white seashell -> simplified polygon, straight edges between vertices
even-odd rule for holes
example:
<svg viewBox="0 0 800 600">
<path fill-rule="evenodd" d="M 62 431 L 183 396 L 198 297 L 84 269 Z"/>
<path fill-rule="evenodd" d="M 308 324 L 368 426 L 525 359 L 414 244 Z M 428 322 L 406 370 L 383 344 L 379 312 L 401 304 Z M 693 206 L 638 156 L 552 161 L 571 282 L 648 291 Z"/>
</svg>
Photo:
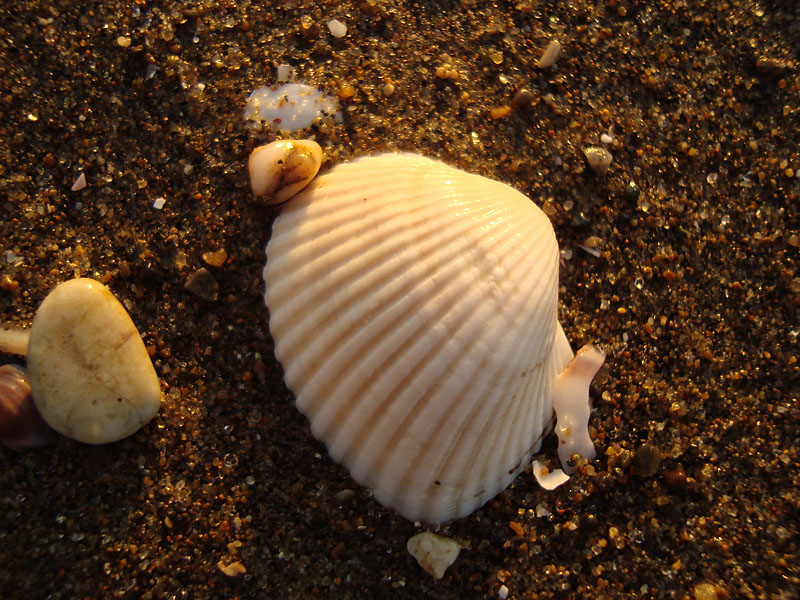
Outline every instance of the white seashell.
<svg viewBox="0 0 800 600">
<path fill-rule="evenodd" d="M 252 190 L 255 196 L 271 195 L 270 204 L 285 202 L 304 187 L 317 175 L 324 156 L 321 148 L 314 140 L 280 140 L 257 148 L 251 154 L 249 160 L 249 172 Z"/>
<path fill-rule="evenodd" d="M 355 481 L 372 488 L 376 499 L 411 520 L 439 523 L 465 516 L 503 490 L 528 462 L 552 424 L 551 386 L 573 355 L 557 319 L 558 247 L 550 221 L 527 197 L 506 185 L 412 154 L 386 154 L 341 164 L 316 179 L 288 203 L 274 223 L 264 274 L 276 355 L 284 367 L 287 385 L 296 395 L 298 408 L 309 418 L 314 435 L 326 444 L 333 459 L 349 468 Z"/>
</svg>

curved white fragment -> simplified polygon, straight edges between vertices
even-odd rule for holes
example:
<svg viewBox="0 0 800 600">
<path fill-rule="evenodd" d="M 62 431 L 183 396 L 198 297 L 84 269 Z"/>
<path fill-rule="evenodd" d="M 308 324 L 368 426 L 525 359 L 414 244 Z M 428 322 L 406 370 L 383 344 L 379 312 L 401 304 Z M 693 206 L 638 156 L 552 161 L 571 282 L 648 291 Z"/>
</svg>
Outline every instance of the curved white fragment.
<svg viewBox="0 0 800 600">
<path fill-rule="evenodd" d="M 257 196 L 271 195 L 269 203 L 281 203 L 292 197 L 307 185 L 317 175 L 324 156 L 321 148 L 314 140 L 280 140 L 257 148 L 251 153 L 248 166 L 252 191 Z"/>
<path fill-rule="evenodd" d="M 537 459 L 532 462 L 532 469 L 535 477 L 540 486 L 546 490 L 551 491 L 569 480 L 569 476 L 561 469 L 556 469 L 551 471 L 546 467 L 541 464 Z"/>
<path fill-rule="evenodd" d="M 24 356 L 27 355 L 30 333 L 28 330 L 16 329 L 0 329 L 0 352 Z"/>
<path fill-rule="evenodd" d="M 555 431 L 559 439 L 558 453 L 562 466 L 567 473 L 571 473 L 575 470 L 567 464 L 569 459 L 573 454 L 579 454 L 589 461 L 595 457 L 595 449 L 588 432 L 588 422 L 590 413 L 589 396 L 589 387 L 594 376 L 604 362 L 605 354 L 591 345 L 586 345 L 580 349 L 564 370 L 557 378 L 553 386 L 553 406 L 557 419 Z"/>
</svg>

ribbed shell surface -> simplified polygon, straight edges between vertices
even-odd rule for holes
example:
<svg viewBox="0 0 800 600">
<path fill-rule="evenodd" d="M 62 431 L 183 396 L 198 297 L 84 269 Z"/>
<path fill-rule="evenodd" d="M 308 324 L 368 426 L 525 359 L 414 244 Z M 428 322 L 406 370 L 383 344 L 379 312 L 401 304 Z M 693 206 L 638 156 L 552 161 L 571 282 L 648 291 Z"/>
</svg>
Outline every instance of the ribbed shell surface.
<svg viewBox="0 0 800 600">
<path fill-rule="evenodd" d="M 537 448 L 552 419 L 550 384 L 573 355 L 557 320 L 558 248 L 550 221 L 531 200 L 508 186 L 413 154 L 385 154 L 341 164 L 319 177 L 286 205 L 274 224 L 264 274 L 275 351 L 300 410 L 308 417 L 314 435 L 325 443 L 332 458 L 347 467 L 356 481 L 373 489 L 375 498 L 410 520 L 439 523 L 465 516 L 503 490 L 513 480 Z"/>
</svg>

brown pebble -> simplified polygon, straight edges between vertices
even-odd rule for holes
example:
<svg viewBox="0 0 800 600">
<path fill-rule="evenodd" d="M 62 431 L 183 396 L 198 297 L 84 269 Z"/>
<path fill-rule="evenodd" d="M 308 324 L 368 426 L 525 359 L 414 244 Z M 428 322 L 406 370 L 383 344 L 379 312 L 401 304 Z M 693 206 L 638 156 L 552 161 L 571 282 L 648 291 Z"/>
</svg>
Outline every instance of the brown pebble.
<svg viewBox="0 0 800 600">
<path fill-rule="evenodd" d="M 118 269 L 119 277 L 126 279 L 132 275 L 132 271 L 130 263 L 126 261 L 120 261 Z"/>
<path fill-rule="evenodd" d="M 530 106 L 531 102 L 536 98 L 535 94 L 531 91 L 527 89 L 519 89 L 514 95 L 511 101 L 511 107 L 516 110 Z"/>
<path fill-rule="evenodd" d="M 345 544 L 342 542 L 338 542 L 332 549 L 330 554 L 332 559 L 337 560 L 341 555 L 345 548 Z"/>
<path fill-rule="evenodd" d="M 13 292 L 17 290 L 19 286 L 19 283 L 6 274 L 5 274 L 0 277 L 0 287 L 4 290 L 9 292 Z"/>
<path fill-rule="evenodd" d="M 215 301 L 218 297 L 219 285 L 210 272 L 204 268 L 199 268 L 189 276 L 184 285 L 185 289 L 200 298 L 207 301 Z"/>
<path fill-rule="evenodd" d="M 792 62 L 787 60 L 773 57 L 762 57 L 764 56 L 756 58 L 755 63 L 757 70 L 768 75 L 777 76 L 785 75 L 791 72 L 795 68 Z"/>
<path fill-rule="evenodd" d="M 638 448 L 634 455 L 632 463 L 634 473 L 643 477 L 652 477 L 657 471 L 661 461 L 661 452 L 656 444 L 646 443 Z"/>
<path fill-rule="evenodd" d="M 664 483 L 670 488 L 676 490 L 681 490 L 687 488 L 687 479 L 686 474 L 682 466 L 679 465 L 673 469 L 666 471 L 663 475 Z"/>
</svg>

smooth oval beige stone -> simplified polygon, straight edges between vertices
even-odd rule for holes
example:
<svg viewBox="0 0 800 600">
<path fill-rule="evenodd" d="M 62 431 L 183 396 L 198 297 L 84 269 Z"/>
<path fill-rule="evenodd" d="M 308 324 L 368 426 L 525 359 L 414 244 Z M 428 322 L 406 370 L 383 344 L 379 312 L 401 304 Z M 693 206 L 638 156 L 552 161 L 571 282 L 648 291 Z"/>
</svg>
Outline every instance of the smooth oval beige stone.
<svg viewBox="0 0 800 600">
<path fill-rule="evenodd" d="M 60 284 L 43 301 L 36 314 L 31 328 L 28 352 L 28 368 L 34 401 L 42 416 L 53 429 L 71 438 L 90 444 L 111 443 L 133 434 L 157 413 L 161 399 L 161 389 L 153 366 L 140 335 L 126 310 L 103 284 L 87 278 L 79 278 Z"/>
</svg>

